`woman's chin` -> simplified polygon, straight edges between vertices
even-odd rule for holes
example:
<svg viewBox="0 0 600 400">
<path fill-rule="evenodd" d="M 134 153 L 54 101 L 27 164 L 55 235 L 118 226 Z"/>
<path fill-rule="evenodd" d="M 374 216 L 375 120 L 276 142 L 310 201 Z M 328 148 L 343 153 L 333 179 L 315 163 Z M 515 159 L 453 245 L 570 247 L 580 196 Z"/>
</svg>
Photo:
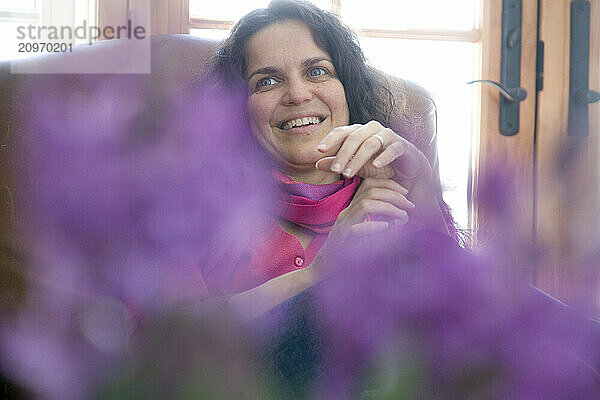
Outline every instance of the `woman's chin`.
<svg viewBox="0 0 600 400">
<path fill-rule="evenodd" d="M 285 165 L 291 168 L 301 170 L 314 170 L 316 162 L 326 156 L 318 151 L 313 152 L 315 153 L 305 154 L 297 154 L 289 155 L 283 160 Z"/>
</svg>

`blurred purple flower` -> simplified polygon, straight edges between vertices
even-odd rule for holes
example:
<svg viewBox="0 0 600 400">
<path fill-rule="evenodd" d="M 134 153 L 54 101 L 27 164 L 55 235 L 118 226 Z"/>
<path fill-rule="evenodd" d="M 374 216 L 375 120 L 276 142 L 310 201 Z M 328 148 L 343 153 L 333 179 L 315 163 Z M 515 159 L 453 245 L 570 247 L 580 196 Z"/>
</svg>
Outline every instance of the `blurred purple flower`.
<svg viewBox="0 0 600 400">
<path fill-rule="evenodd" d="M 321 325 L 325 328 L 328 373 L 321 382 L 325 395 L 332 399 L 356 398 L 375 381 L 376 390 L 368 398 L 386 399 L 403 398 L 593 399 L 600 397 L 600 324 L 567 307 L 527 284 L 531 272 L 523 258 L 489 248 L 479 256 L 461 248 L 449 237 L 429 232 L 421 232 L 413 235 L 399 236 L 396 242 L 382 246 L 389 238 L 373 238 L 370 244 L 343 255 L 343 272 L 321 285 L 317 293 L 323 308 Z M 491 198 L 499 216 L 512 211 L 495 193 Z M 397 380 L 407 373 L 412 376 L 410 386 Z M 502 177 L 498 175 L 492 187 L 503 189 Z M 383 379 L 391 373 L 396 380 Z"/>
<path fill-rule="evenodd" d="M 1 352 L 5 373 L 44 398 L 84 398 L 88 390 L 106 375 L 109 365 L 117 365 L 124 353 L 126 328 L 125 321 L 129 312 L 151 313 L 175 304 L 197 301 L 208 296 L 198 264 L 208 245 L 225 240 L 232 255 L 259 220 L 260 211 L 267 207 L 266 166 L 255 150 L 246 115 L 246 93 L 223 89 L 207 83 L 201 88 L 166 97 L 154 91 L 145 76 L 81 77 L 66 76 L 35 80 L 25 90 L 20 140 L 16 163 L 20 219 L 29 268 L 26 273 L 29 281 L 27 304 L 13 316 L 4 318 L 0 332 Z"/>
</svg>

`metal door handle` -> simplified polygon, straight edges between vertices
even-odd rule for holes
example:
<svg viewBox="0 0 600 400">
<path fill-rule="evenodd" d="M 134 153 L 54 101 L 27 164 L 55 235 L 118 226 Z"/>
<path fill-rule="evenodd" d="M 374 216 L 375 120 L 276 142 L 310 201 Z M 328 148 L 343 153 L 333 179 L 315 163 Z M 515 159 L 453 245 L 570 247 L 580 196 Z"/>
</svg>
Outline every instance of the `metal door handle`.
<svg viewBox="0 0 600 400">
<path fill-rule="evenodd" d="M 595 103 L 600 102 L 600 92 L 590 90 L 586 91 L 583 91 L 578 93 L 575 97 L 575 101 L 581 104 L 591 104 Z"/>
<path fill-rule="evenodd" d="M 520 102 L 526 98 L 527 94 L 526 90 L 520 87 L 521 59 L 522 19 L 522 0 L 502 0 L 502 31 L 501 54 L 501 71 L 500 83 L 486 79 L 469 82 L 469 83 L 480 82 L 484 84 L 490 84 L 499 89 L 502 96 L 500 99 L 499 122 L 499 130 L 502 135 L 507 136 L 512 136 L 518 133 L 520 124 L 519 120 L 520 116 Z"/>
<path fill-rule="evenodd" d="M 507 99 L 512 102 L 521 102 L 527 98 L 527 93 L 526 89 L 520 87 L 514 88 L 506 88 L 503 84 L 490 80 L 483 79 L 481 80 L 476 80 L 468 82 L 467 84 L 479 83 L 486 84 L 496 87 L 503 96 Z"/>
</svg>

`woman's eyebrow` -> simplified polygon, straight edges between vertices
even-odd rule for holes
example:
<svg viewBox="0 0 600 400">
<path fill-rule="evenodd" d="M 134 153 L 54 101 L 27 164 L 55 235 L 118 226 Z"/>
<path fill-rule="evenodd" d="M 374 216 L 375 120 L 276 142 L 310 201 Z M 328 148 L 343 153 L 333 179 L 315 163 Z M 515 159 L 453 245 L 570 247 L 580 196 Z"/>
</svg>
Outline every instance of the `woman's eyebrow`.
<svg viewBox="0 0 600 400">
<path fill-rule="evenodd" d="M 278 73 L 279 71 L 277 68 L 270 66 L 266 67 L 264 67 L 256 70 L 251 73 L 248 77 L 247 79 L 250 80 L 251 77 L 258 74 L 260 74 L 266 75 Z"/>
<path fill-rule="evenodd" d="M 327 57 L 313 57 L 302 61 L 301 65 L 304 67 L 305 67 L 316 64 L 317 63 L 321 61 L 326 61 L 333 64 L 331 60 Z"/>
</svg>

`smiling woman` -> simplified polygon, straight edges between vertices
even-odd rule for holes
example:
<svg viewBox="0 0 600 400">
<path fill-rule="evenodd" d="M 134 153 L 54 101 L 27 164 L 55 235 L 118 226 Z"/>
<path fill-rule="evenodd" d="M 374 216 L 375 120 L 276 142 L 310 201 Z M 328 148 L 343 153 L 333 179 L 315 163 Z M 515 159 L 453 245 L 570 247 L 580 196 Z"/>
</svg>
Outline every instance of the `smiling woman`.
<svg viewBox="0 0 600 400">
<path fill-rule="evenodd" d="M 307 2 L 291 0 L 275 0 L 265 9 L 257 9 L 242 17 L 216 53 L 212 69 L 221 82 L 246 88 L 251 130 L 271 163 L 278 194 L 274 209 L 269 217 L 270 225 L 264 232 L 257 232 L 244 258 L 228 277 L 213 278 L 222 267 L 205 266 L 205 276 L 209 290 L 216 294 L 238 293 L 232 301 L 246 306 L 260 300 L 261 307 L 251 307 L 253 313 L 260 313 L 320 281 L 335 269 L 331 260 L 343 253 L 362 246 L 369 252 L 369 241 L 382 235 L 390 240 L 407 233 L 425 229 L 447 234 L 452 223 L 441 195 L 440 183 L 427 158 L 417 147 L 389 128 L 391 110 L 394 106 L 394 98 L 383 75 L 368 65 L 354 35 L 337 17 Z"/>
<path fill-rule="evenodd" d="M 388 74 L 410 80 L 428 89 L 435 97 L 440 172 L 445 201 L 450 205 L 455 220 L 460 227 L 471 230 L 476 229 L 476 214 L 470 190 L 477 180 L 477 171 L 470 171 L 471 160 L 478 155 L 479 118 L 478 89 L 467 87 L 466 82 L 482 78 L 480 64 L 487 61 L 482 59 L 481 46 L 484 29 L 480 21 L 480 15 L 483 5 L 491 2 L 482 0 L 461 0 L 457 3 L 443 0 L 397 1 L 372 0 L 366 8 L 362 0 L 311 0 L 313 4 L 336 15 L 356 33 L 363 51 L 372 65 Z M 200 0 L 190 0 L 190 34 L 201 37 L 222 40 L 228 36 L 234 22 L 253 9 L 267 6 L 269 0 L 225 0 L 210 3 Z"/>
<path fill-rule="evenodd" d="M 314 165 L 324 155 L 316 149 L 326 135 L 336 127 L 349 125 L 349 113 L 343 86 L 337 77 L 335 68 L 328 54 L 317 46 L 308 27 L 301 22 L 293 21 L 285 21 L 268 26 L 251 37 L 247 45 L 247 54 L 250 92 L 248 100 L 252 128 L 261 144 L 271 155 L 283 171 L 292 179 L 309 183 L 331 183 L 340 179 L 335 172 L 317 170 Z M 326 155 L 335 155 L 337 149 L 331 149 Z"/>
</svg>

